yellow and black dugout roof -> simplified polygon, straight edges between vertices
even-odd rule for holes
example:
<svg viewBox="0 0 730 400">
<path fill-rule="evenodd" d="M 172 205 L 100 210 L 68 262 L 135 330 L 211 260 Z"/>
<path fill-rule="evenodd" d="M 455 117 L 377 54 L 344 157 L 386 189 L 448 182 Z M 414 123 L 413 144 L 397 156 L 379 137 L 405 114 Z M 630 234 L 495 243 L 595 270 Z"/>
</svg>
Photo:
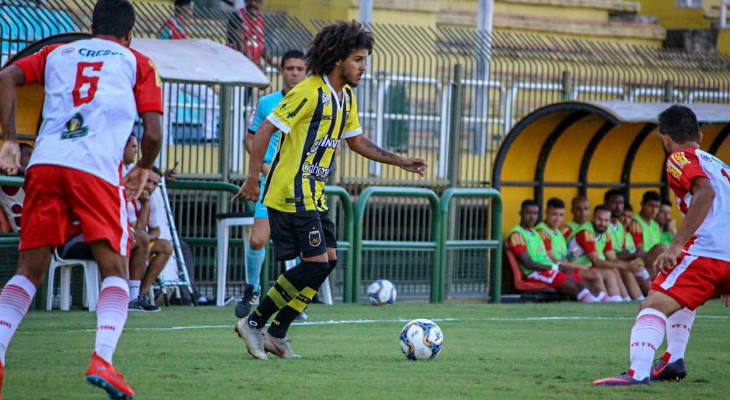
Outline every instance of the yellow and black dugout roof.
<svg viewBox="0 0 730 400">
<path fill-rule="evenodd" d="M 542 207 L 549 198 L 558 197 L 566 201 L 566 222 L 570 220 L 570 199 L 579 194 L 587 195 L 592 207 L 603 202 L 603 193 L 612 188 L 624 190 L 627 196 L 626 201 L 631 203 L 637 212 L 642 193 L 648 190 L 657 190 L 668 199 L 669 192 L 663 167 L 666 156 L 658 136 L 658 114 L 672 104 L 666 103 L 632 103 L 620 101 L 605 102 L 561 102 L 540 108 L 525 117 L 514 126 L 501 145 L 496 157 L 492 173 L 492 186 L 502 192 L 504 204 L 504 227 L 506 231 L 518 223 L 520 203 L 526 199 L 535 199 Z M 730 134 L 730 104 L 687 104 L 696 113 L 703 135 L 701 148 L 725 160 L 730 160 L 730 141 L 726 140 Z"/>
</svg>

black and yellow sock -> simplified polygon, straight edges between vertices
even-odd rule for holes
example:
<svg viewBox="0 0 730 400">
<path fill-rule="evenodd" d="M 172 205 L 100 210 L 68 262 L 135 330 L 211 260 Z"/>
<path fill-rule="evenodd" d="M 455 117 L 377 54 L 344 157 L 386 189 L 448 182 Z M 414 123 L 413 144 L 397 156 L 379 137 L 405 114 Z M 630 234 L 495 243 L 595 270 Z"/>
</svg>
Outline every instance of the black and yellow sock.
<svg viewBox="0 0 730 400">
<path fill-rule="evenodd" d="M 316 292 L 315 290 L 309 287 L 306 287 L 301 290 L 297 296 L 289 302 L 286 306 L 281 309 L 269 327 L 268 331 L 271 336 L 278 338 L 284 338 L 291 324 L 296 318 L 307 306 L 311 301 Z"/>
<path fill-rule="evenodd" d="M 300 291 L 305 288 L 318 279 L 327 272 L 329 268 L 329 264 L 325 262 L 307 262 L 305 261 L 285 272 L 279 276 L 276 282 L 261 302 L 261 303 L 251 314 L 249 318 L 249 324 L 253 327 L 259 328 L 263 327 L 273 314 L 284 307 L 299 295 Z"/>
</svg>

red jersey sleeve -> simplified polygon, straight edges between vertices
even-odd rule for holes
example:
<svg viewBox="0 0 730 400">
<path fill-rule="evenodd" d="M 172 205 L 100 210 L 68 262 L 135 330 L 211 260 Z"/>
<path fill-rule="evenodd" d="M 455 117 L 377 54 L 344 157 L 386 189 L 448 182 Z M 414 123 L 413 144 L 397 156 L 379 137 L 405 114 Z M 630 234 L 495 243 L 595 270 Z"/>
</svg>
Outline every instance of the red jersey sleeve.
<svg viewBox="0 0 730 400">
<path fill-rule="evenodd" d="M 43 47 L 42 49 L 31 55 L 16 61 L 12 64 L 18 66 L 23 72 L 25 78 L 24 85 L 36 83 L 43 85 L 45 72 L 46 62 L 48 55 L 56 48 L 63 44 L 55 44 Z"/>
<path fill-rule="evenodd" d="M 583 230 L 576 234 L 575 239 L 578 245 L 583 249 L 584 253 L 589 254 L 587 253 L 598 252 L 595 244 L 595 238 L 592 232 L 588 230 Z"/>
<path fill-rule="evenodd" d="M 546 250 L 550 251 L 551 249 L 552 251 L 552 241 L 550 236 L 548 232 L 544 230 L 540 229 L 538 232 L 545 246 Z"/>
<path fill-rule="evenodd" d="M 138 113 L 151 112 L 163 113 L 162 98 L 162 82 L 154 62 L 140 53 L 132 50 L 137 60 L 137 73 L 134 91 Z"/>
<path fill-rule="evenodd" d="M 570 236 L 572 232 L 572 228 L 571 227 L 566 225 L 561 230 L 561 232 L 566 240 L 567 241 Z"/>
<path fill-rule="evenodd" d="M 525 252 L 527 252 L 527 248 L 525 240 L 520 232 L 513 232 L 508 239 L 507 244 L 509 248 L 516 256 Z"/>
<path fill-rule="evenodd" d="M 693 150 L 685 150 L 673 153 L 667 158 L 666 167 L 668 180 L 671 188 L 679 190 L 685 193 L 690 191 L 692 184 L 692 180 L 697 177 L 703 177 L 708 178 L 701 166 L 698 158 Z"/>
<path fill-rule="evenodd" d="M 638 221 L 632 219 L 629 225 L 629 232 L 632 236 L 635 246 L 643 245 L 643 231 L 641 226 Z"/>
<path fill-rule="evenodd" d="M 610 234 L 609 236 L 607 232 L 603 234 L 606 235 L 606 245 L 604 249 L 604 253 L 608 251 L 613 251 L 613 244 Z"/>
</svg>

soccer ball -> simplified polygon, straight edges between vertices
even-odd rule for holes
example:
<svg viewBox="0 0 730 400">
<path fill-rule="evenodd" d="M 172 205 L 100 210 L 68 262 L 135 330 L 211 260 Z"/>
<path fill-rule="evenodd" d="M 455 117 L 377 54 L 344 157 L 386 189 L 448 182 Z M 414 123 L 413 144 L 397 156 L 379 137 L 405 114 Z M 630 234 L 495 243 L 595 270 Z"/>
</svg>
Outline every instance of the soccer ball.
<svg viewBox="0 0 730 400">
<path fill-rule="evenodd" d="M 430 360 L 436 357 L 443 347 L 443 334 L 439 326 L 432 321 L 427 319 L 417 319 L 409 322 L 405 325 L 400 335 L 399 343 L 402 351 L 407 358 L 411 360 Z"/>
<path fill-rule="evenodd" d="M 384 279 L 380 279 L 372 283 L 367 290 L 368 297 L 371 304 L 377 306 L 390 305 L 395 302 L 397 294 L 395 286 L 389 281 Z"/>
</svg>

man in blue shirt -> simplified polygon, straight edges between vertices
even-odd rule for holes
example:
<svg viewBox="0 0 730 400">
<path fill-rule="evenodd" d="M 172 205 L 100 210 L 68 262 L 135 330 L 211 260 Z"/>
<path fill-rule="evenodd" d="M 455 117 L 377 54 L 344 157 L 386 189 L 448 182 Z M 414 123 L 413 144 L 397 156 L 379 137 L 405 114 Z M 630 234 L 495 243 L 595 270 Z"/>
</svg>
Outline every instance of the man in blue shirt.
<svg viewBox="0 0 730 400">
<path fill-rule="evenodd" d="M 246 251 L 246 283 L 241 301 L 236 306 L 235 315 L 239 318 L 245 318 L 250 312 L 251 306 L 258 303 L 261 268 L 265 259 L 265 246 L 269 239 L 270 233 L 267 206 L 262 203 L 262 197 L 264 192 L 265 178 L 278 147 L 280 132 L 276 130 L 271 138 L 262 164 L 261 194 L 256 204 L 254 219 L 249 245 Z M 282 56 L 280 66 L 284 89 L 261 97 L 249 122 L 248 134 L 245 141 L 246 149 L 250 149 L 257 128 L 279 104 L 287 92 L 306 78 L 306 66 L 303 52 L 296 50 L 289 50 Z"/>
</svg>

